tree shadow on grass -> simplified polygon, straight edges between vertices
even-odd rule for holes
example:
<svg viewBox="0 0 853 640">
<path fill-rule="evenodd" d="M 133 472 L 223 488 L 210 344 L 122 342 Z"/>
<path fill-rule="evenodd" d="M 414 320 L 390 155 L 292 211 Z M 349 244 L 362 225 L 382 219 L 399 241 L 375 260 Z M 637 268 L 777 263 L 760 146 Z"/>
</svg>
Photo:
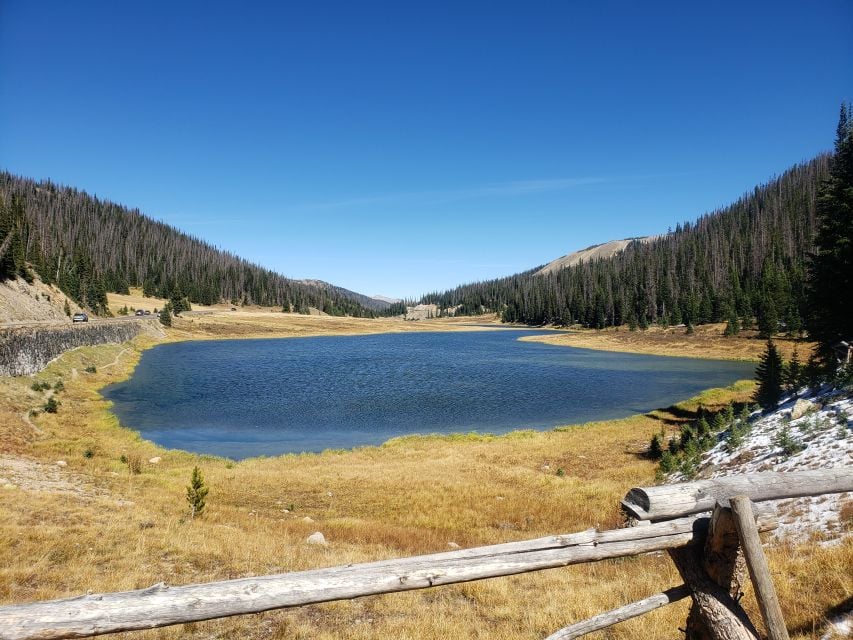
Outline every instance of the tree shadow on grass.
<svg viewBox="0 0 853 640">
<path fill-rule="evenodd" d="M 826 610 L 820 619 L 800 625 L 799 627 L 789 628 L 791 635 L 800 634 L 807 635 L 813 633 L 814 629 L 826 626 L 824 621 L 832 621 L 842 617 L 853 612 L 853 596 L 846 599 L 841 603 Z"/>
</svg>

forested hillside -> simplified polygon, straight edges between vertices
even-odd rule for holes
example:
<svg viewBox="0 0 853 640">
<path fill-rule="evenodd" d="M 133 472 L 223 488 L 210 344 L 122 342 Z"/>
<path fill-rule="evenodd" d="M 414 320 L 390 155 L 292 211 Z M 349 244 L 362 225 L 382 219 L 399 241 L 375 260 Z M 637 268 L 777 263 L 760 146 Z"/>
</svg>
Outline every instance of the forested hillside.
<svg viewBox="0 0 853 640">
<path fill-rule="evenodd" d="M 728 320 L 731 332 L 756 319 L 765 332 L 772 332 L 783 321 L 789 330 L 798 331 L 806 316 L 805 291 L 808 258 L 816 231 L 816 197 L 820 183 L 828 177 L 830 155 L 822 155 L 809 162 L 798 165 L 729 206 L 680 225 L 670 233 L 648 242 L 633 242 L 613 257 L 581 263 L 549 274 L 536 275 L 534 270 L 500 279 L 461 286 L 450 291 L 427 295 L 422 301 L 446 308 L 461 305 L 464 312 L 499 311 L 505 321 L 532 324 L 580 324 L 597 328 L 625 324 L 641 327 L 650 324 L 702 323 Z"/>
<path fill-rule="evenodd" d="M 76 189 L 54 185 L 50 181 L 39 182 L 2 172 L 0 176 L 0 281 L 18 274 L 30 278 L 26 265 L 30 264 L 45 282 L 54 283 L 82 305 L 98 312 L 106 312 L 106 291 L 127 292 L 129 286 L 142 286 L 146 294 L 206 304 L 221 302 L 281 306 L 286 310 L 306 312 L 310 306 L 335 315 L 370 315 L 374 313 L 332 285 L 319 286 L 286 278 L 123 206 L 97 198 Z"/>
</svg>

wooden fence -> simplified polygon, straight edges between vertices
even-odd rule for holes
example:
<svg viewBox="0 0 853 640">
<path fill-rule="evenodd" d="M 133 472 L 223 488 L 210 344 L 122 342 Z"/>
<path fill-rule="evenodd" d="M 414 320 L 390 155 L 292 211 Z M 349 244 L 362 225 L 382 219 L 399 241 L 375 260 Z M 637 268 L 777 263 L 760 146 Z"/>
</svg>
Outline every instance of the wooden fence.
<svg viewBox="0 0 853 640">
<path fill-rule="evenodd" d="M 685 584 L 557 631 L 548 640 L 568 640 L 637 616 L 689 596 L 694 600 L 687 623 L 688 638 L 723 640 L 757 639 L 755 628 L 737 602 L 745 559 L 770 639 L 788 638 L 757 533 L 776 527 L 775 511 L 763 501 L 853 491 L 853 468 L 790 473 L 764 473 L 630 490 L 622 505 L 632 527 L 603 531 L 594 530 L 428 555 L 260 577 L 171 587 L 161 583 L 146 589 L 0 607 L 0 640 L 79 638 L 120 631 L 139 630 L 298 606 L 491 578 L 657 551 L 668 551 Z"/>
</svg>

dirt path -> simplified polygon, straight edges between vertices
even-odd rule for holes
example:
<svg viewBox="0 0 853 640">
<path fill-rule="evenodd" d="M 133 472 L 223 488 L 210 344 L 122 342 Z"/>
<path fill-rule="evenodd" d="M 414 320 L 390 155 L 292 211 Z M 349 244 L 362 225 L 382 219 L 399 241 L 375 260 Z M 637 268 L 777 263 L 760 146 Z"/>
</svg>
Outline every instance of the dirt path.
<svg viewBox="0 0 853 640">
<path fill-rule="evenodd" d="M 40 436 L 44 436 L 45 432 L 32 421 L 30 417 L 30 409 L 20 414 L 22 419 L 36 434 Z"/>
<path fill-rule="evenodd" d="M 101 369 L 105 369 L 117 365 L 121 356 L 131 350 L 128 348 L 123 348 L 115 357 L 113 361 L 107 364 L 100 367 Z"/>
</svg>

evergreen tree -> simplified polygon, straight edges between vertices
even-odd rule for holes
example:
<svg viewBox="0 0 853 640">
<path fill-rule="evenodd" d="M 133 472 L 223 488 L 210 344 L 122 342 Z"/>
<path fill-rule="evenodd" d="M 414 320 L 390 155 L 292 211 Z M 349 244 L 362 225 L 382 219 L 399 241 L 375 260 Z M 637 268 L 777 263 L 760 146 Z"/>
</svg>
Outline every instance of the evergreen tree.
<svg viewBox="0 0 853 640">
<path fill-rule="evenodd" d="M 203 476 L 197 465 L 192 472 L 190 485 L 186 487 L 187 496 L 187 500 L 190 506 L 191 512 L 191 519 L 198 515 L 202 515 L 206 505 L 205 499 L 210 489 L 205 485 Z"/>
<path fill-rule="evenodd" d="M 779 320 L 774 301 L 770 297 L 766 297 L 762 303 L 759 310 L 758 324 L 759 330 L 759 336 L 763 338 L 771 338 L 778 330 L 778 326 Z"/>
<path fill-rule="evenodd" d="M 171 305 L 168 301 L 164 306 L 160 312 L 159 317 L 161 324 L 167 327 L 172 327 Z"/>
<path fill-rule="evenodd" d="M 816 355 L 813 353 L 809 358 L 803 371 L 803 382 L 811 389 L 817 389 L 824 381 L 826 377 L 825 373 Z"/>
<path fill-rule="evenodd" d="M 818 356 L 826 368 L 836 368 L 832 347 L 839 341 L 853 338 L 853 221 L 853 115 L 850 104 L 842 104 L 835 145 L 835 155 L 831 160 L 829 178 L 820 185 L 817 201 L 818 230 L 815 242 L 816 247 L 809 266 L 808 294 L 810 315 L 807 326 L 811 337 L 818 342 Z"/>
<path fill-rule="evenodd" d="M 661 438 L 660 434 L 655 434 L 652 438 L 650 443 L 649 450 L 649 454 L 648 454 L 650 458 L 656 460 L 660 459 L 663 453 L 663 447 L 661 442 Z"/>
<path fill-rule="evenodd" d="M 782 396 L 783 370 L 783 361 L 774 343 L 768 339 L 765 351 L 756 370 L 756 380 L 758 384 L 754 399 L 766 412 L 776 408 Z"/>
<path fill-rule="evenodd" d="M 737 335 L 740 331 L 740 322 L 735 312 L 729 315 L 726 327 L 724 333 L 725 336 L 732 336 Z"/>
</svg>

